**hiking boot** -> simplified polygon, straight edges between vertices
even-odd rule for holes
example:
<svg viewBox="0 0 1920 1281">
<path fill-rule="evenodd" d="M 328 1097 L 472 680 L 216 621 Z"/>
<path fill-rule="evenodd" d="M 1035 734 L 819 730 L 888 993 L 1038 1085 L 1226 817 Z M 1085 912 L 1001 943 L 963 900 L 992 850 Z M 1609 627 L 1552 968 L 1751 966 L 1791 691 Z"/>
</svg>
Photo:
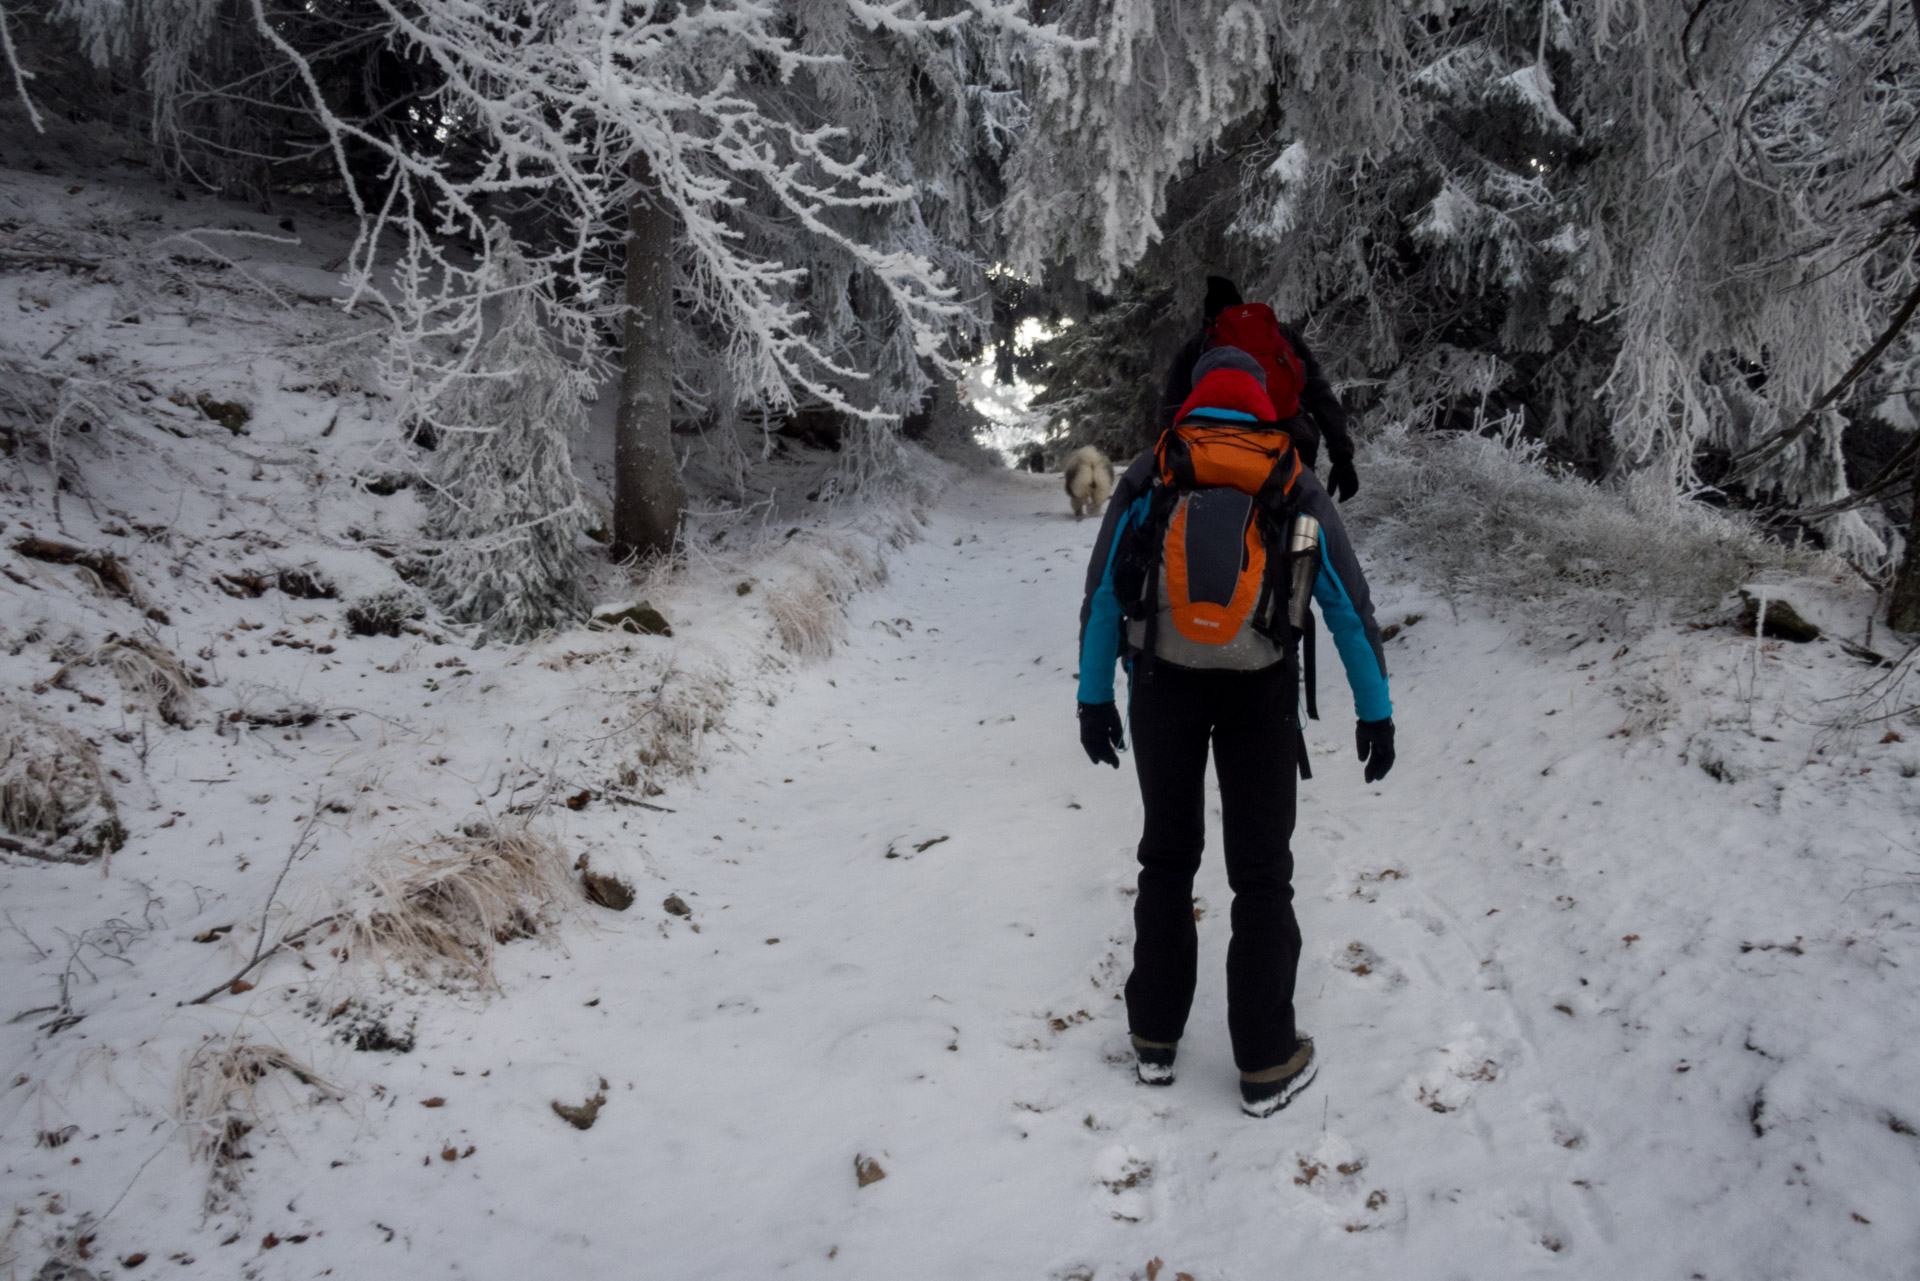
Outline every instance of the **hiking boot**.
<svg viewBox="0 0 1920 1281">
<path fill-rule="evenodd" d="M 1267 1117 L 1283 1108 L 1314 1079 L 1316 1068 L 1313 1041 L 1303 1036 L 1297 1040 L 1293 1054 L 1284 1062 L 1271 1068 L 1255 1072 L 1242 1072 L 1241 1079 L 1242 1109 L 1247 1115 L 1259 1118 Z"/>
<path fill-rule="evenodd" d="M 1139 1081 L 1144 1084 L 1157 1086 L 1171 1085 L 1174 1081 L 1174 1064 L 1178 1043 L 1171 1044 L 1148 1042 L 1134 1035 L 1131 1039 L 1136 1055 L 1136 1074 Z"/>
</svg>

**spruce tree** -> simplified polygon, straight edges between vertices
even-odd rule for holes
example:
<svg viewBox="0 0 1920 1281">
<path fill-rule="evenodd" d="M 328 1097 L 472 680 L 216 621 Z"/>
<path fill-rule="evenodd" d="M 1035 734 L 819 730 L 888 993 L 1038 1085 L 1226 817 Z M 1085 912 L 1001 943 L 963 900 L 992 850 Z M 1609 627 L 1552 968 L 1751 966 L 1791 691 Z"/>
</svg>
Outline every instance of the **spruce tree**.
<svg viewBox="0 0 1920 1281">
<path fill-rule="evenodd" d="M 479 625 L 482 639 L 514 642 L 583 618 L 588 611 L 578 539 L 586 524 L 587 509 L 570 461 L 569 438 L 584 425 L 585 412 L 576 376 L 554 350 L 540 320 L 541 293 L 525 263 L 497 233 L 492 282 L 499 309 L 498 327 L 476 354 L 471 370 L 451 384 L 432 418 L 439 439 L 430 486 L 425 495 L 427 536 L 438 545 L 427 582 L 428 594 L 454 619 Z"/>
</svg>

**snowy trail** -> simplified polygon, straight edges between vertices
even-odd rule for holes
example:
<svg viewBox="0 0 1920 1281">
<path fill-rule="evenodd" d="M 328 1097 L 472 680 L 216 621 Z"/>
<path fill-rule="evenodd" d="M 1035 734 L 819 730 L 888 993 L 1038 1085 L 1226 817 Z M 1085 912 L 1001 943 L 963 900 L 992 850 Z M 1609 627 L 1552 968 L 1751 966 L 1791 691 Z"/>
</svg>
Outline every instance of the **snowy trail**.
<svg viewBox="0 0 1920 1281">
<path fill-rule="evenodd" d="M 1174 1088 L 1150 1091 L 1132 1082 L 1122 1004 L 1138 804 L 1131 772 L 1090 767 L 1074 739 L 1074 618 L 1092 522 L 1072 523 L 1050 478 L 1003 476 L 966 481 L 893 563 L 890 586 L 855 601 L 852 642 L 751 723 L 758 739 L 634 828 L 660 876 L 632 912 L 572 936 L 570 956 L 533 946 L 502 953 L 503 997 L 483 1011 L 435 1014 L 414 1053 L 391 1061 L 391 1108 L 364 1120 L 344 1166 L 315 1159 L 337 1114 L 311 1114 L 312 1137 L 261 1155 L 260 1185 L 284 1185 L 325 1238 L 260 1261 L 261 1275 L 573 1276 L 1132 1277 L 1156 1258 L 1193 1277 L 1908 1276 L 1919 1227 L 1911 1052 L 1900 1039 L 1915 1014 L 1913 896 L 1848 896 L 1889 846 L 1870 814 L 1851 826 L 1815 783 L 1724 785 L 1653 738 L 1609 739 L 1623 715 L 1608 691 L 1610 641 L 1546 655 L 1403 584 L 1375 583 L 1383 623 L 1425 614 L 1390 645 L 1402 755 L 1390 779 L 1368 788 L 1351 753 L 1351 703 L 1330 660 L 1296 838 L 1297 895 L 1306 942 L 1298 1004 L 1323 1058 L 1320 1079 L 1288 1111 L 1261 1123 L 1240 1116 L 1225 1032 L 1222 972 L 1228 899 L 1213 826 L 1201 878 L 1202 982 Z M 589 1132 L 560 1127 L 547 1102 L 605 1077 L 609 1102 Z M 855 1155 L 875 1157 L 887 1177 L 857 1187 Z M 659 909 L 670 892 L 692 907 L 684 920 Z M 471 1142 L 474 1159 L 422 1159 Z"/>
</svg>

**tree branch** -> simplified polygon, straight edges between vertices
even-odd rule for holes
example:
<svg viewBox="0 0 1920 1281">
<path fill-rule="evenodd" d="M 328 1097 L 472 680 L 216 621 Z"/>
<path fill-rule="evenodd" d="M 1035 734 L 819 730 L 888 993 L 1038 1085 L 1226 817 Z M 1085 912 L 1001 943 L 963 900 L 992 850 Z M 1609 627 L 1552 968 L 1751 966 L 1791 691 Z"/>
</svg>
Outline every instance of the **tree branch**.
<svg viewBox="0 0 1920 1281">
<path fill-rule="evenodd" d="M 1749 478 L 1761 465 L 1777 456 L 1809 429 L 1823 412 L 1875 364 L 1906 326 L 1920 306 L 1920 284 L 1916 284 L 1884 331 L 1839 380 L 1824 393 L 1791 425 L 1774 433 L 1758 445 L 1736 457 L 1728 481 L 1737 482 Z"/>
<path fill-rule="evenodd" d="M 323 795 L 316 792 L 310 812 L 271 887 L 263 908 L 252 957 L 235 975 L 200 996 L 181 1004 L 197 1005 L 205 1003 L 223 990 L 229 989 L 260 964 L 328 919 L 310 924 L 276 942 L 270 950 L 266 945 L 268 920 L 279 891 L 292 865 L 310 845 L 310 839 L 322 811 Z"/>
<path fill-rule="evenodd" d="M 1917 434 L 1899 449 L 1870 481 L 1842 499 L 1817 507 L 1802 510 L 1799 515 L 1806 518 L 1817 518 L 1836 514 L 1857 508 L 1877 499 L 1897 486 L 1903 480 L 1898 474 L 1900 468 L 1920 454 L 1920 433 Z"/>
</svg>

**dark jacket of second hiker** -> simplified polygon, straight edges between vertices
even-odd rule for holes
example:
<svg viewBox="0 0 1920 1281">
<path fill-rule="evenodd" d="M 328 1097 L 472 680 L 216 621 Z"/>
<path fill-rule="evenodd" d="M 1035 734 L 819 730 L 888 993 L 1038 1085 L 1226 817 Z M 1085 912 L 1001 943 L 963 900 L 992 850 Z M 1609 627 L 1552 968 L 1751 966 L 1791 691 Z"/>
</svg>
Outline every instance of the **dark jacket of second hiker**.
<svg viewBox="0 0 1920 1281">
<path fill-rule="evenodd" d="M 1313 351 L 1294 327 L 1281 323 L 1280 331 L 1300 358 L 1305 376 L 1300 402 L 1303 412 L 1310 414 L 1319 427 L 1330 460 L 1352 460 L 1354 449 L 1345 409 L 1326 378 Z M 1177 352 L 1168 373 L 1154 427 L 1156 437 L 1174 424 L 1173 419 L 1191 391 L 1194 366 L 1212 344 L 1204 327 Z M 1310 468 L 1315 464 L 1317 452 L 1314 441 L 1298 440 L 1303 460 Z"/>
</svg>

